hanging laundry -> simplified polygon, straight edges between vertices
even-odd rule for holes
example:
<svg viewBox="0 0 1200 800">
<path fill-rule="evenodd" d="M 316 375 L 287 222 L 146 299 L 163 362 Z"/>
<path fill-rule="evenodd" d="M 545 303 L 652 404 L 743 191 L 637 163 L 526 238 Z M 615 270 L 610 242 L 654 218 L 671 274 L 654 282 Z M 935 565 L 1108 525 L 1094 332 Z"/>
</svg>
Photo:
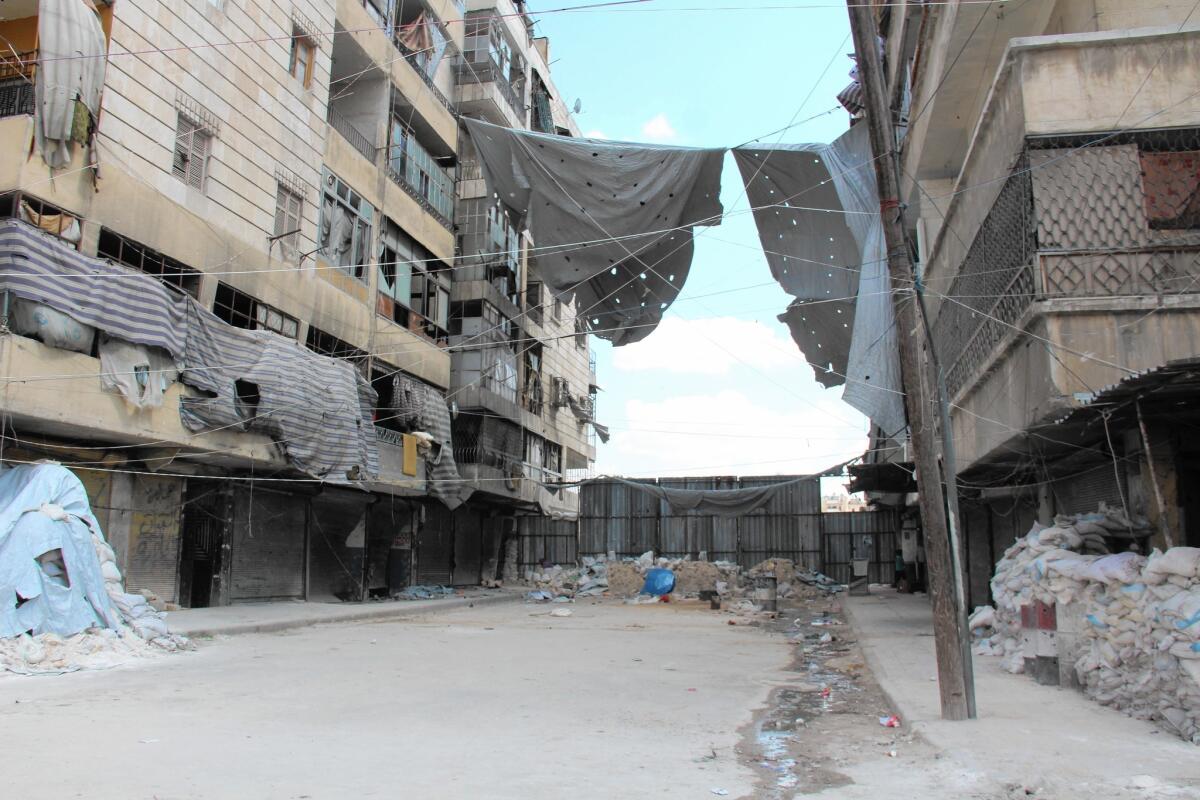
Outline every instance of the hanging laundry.
<svg viewBox="0 0 1200 800">
<path fill-rule="evenodd" d="M 844 383 L 843 400 L 867 416 L 890 435 L 905 429 L 896 335 L 872 154 L 866 125 L 856 125 L 832 143 L 743 147 L 733 150 L 752 207 L 759 234 L 773 276 L 787 292 L 797 298 L 779 318 L 788 324 L 795 340 L 814 369 L 816 379 L 828 388 Z"/>
<path fill-rule="evenodd" d="M 431 26 L 424 11 L 421 11 L 411 23 L 398 26 L 395 39 L 410 52 L 419 52 L 428 51 L 433 45 L 432 37 L 430 33 Z"/>
<path fill-rule="evenodd" d="M 77 131 L 77 99 L 94 120 L 99 115 L 101 91 L 104 84 L 107 43 L 94 7 L 83 0 L 43 0 L 38 5 L 38 65 L 35 90 L 35 137 L 38 149 L 49 167 L 61 168 L 70 164 L 72 157 L 71 143 Z"/>
<path fill-rule="evenodd" d="M 463 120 L 482 161 L 486 182 L 504 204 L 523 216 L 533 238 L 540 275 L 554 296 L 566 302 L 575 297 L 594 334 L 620 345 L 638 341 L 649 335 L 684 285 L 692 259 L 694 226 L 719 224 L 722 211 L 719 196 L 723 151 L 578 139 L 509 129 L 470 119 Z"/>
</svg>

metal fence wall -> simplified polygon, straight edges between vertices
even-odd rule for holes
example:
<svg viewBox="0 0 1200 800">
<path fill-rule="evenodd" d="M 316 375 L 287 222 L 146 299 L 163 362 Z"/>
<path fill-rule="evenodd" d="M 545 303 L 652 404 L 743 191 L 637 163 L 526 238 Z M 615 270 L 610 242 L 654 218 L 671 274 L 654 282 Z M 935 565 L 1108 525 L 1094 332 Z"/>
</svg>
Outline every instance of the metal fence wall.
<svg viewBox="0 0 1200 800">
<path fill-rule="evenodd" d="M 868 582 L 889 584 L 895 581 L 895 553 L 899 545 L 899 518 L 895 511 L 875 511 L 869 512 L 828 513 L 822 515 L 824 552 L 823 557 L 824 573 L 843 583 L 849 583 L 851 576 L 851 561 L 855 558 L 869 558 Z"/>
<path fill-rule="evenodd" d="M 544 564 L 572 564 L 578 561 L 578 524 L 573 520 L 557 520 L 547 517 L 526 516 L 518 518 L 517 523 L 519 535 L 518 564 L 518 571 L 523 574 L 525 570 Z"/>
<path fill-rule="evenodd" d="M 649 550 L 668 558 L 707 556 L 709 560 L 727 560 L 749 567 L 771 557 L 787 558 L 813 569 L 825 571 L 830 548 L 824 540 L 831 517 L 835 537 L 844 533 L 877 534 L 876 551 L 883 554 L 872 570 L 873 580 L 891 581 L 897 522 L 893 513 L 863 512 L 848 514 L 822 514 L 819 479 L 812 478 L 784 489 L 764 507 L 742 517 L 726 518 L 695 512 L 674 513 L 668 504 L 625 483 L 603 481 L 586 484 L 581 488 L 577 556 L 613 553 L 618 557 L 636 556 Z M 648 482 L 672 488 L 704 490 L 747 488 L 793 481 L 793 476 L 779 476 L 738 478 L 717 476 L 700 478 L 664 478 Z M 851 541 L 839 541 L 831 548 L 836 563 L 844 565 L 847 579 Z M 523 562 L 528 548 L 545 547 L 534 533 L 534 542 L 523 545 Z"/>
</svg>

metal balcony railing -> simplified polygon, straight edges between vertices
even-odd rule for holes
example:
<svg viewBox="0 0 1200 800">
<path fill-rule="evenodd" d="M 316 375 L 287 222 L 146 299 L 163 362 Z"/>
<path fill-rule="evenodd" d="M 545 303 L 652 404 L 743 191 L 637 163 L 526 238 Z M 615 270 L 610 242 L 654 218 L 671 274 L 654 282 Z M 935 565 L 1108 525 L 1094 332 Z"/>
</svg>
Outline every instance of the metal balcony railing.
<svg viewBox="0 0 1200 800">
<path fill-rule="evenodd" d="M 438 165 L 431 154 L 417 142 L 410 131 L 405 130 L 396 134 L 399 138 L 389 147 L 387 170 L 389 177 L 415 199 L 446 228 L 452 229 L 455 195 L 453 178 L 448 171 Z"/>
<path fill-rule="evenodd" d="M 356 150 L 374 164 L 376 160 L 377 149 L 368 136 L 360 131 L 348 120 L 337 111 L 334 107 L 330 106 L 328 110 L 328 120 L 331 127 L 335 130 Z"/>
<path fill-rule="evenodd" d="M 518 119 L 525 120 L 525 107 L 523 87 L 514 86 L 500 67 L 493 61 L 474 63 L 464 57 L 459 62 L 456 67 L 458 85 L 475 83 L 482 84 L 494 84 Z"/>
<path fill-rule="evenodd" d="M 34 80 L 38 55 L 36 50 L 17 53 L 10 53 L 0 56 L 0 117 L 5 117 L 34 114 L 35 94 Z"/>
</svg>

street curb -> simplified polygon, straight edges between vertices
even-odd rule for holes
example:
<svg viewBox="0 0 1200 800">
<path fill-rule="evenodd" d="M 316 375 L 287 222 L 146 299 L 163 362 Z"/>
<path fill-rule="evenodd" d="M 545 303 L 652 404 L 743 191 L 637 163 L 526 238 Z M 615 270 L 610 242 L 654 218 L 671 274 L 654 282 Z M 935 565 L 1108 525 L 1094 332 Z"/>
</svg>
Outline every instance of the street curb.
<svg viewBox="0 0 1200 800">
<path fill-rule="evenodd" d="M 877 686 L 890 707 L 900 720 L 901 729 L 915 730 L 915 721 L 905 706 L 897 701 L 895 696 L 888 690 L 880 676 L 882 675 L 882 664 L 873 647 L 868 648 L 864 643 L 868 638 L 859 627 L 850 607 L 849 594 L 841 602 L 843 613 L 856 635 L 859 648 Z"/>
<path fill-rule="evenodd" d="M 436 614 L 448 611 L 524 600 L 523 595 L 518 593 L 447 599 L 434 604 L 413 607 L 400 600 L 349 611 L 340 611 L 336 616 L 314 616 L 264 622 L 241 622 L 177 632 L 191 639 L 259 633 L 270 633 L 324 624 L 347 623 Z"/>
</svg>

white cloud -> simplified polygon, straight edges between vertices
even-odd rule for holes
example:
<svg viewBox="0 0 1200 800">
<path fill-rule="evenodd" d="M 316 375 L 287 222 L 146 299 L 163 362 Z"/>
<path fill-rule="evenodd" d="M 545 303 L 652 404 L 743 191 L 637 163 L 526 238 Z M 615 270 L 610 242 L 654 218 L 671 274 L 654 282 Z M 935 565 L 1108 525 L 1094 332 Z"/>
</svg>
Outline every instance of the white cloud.
<svg viewBox="0 0 1200 800">
<path fill-rule="evenodd" d="M 660 113 L 645 123 L 642 127 L 641 132 L 644 139 L 651 142 L 666 142 L 676 140 L 677 132 L 670 123 L 665 113 Z"/>
<path fill-rule="evenodd" d="M 594 129 L 589 131 L 588 131 L 583 134 L 584 138 L 595 139 L 607 139 L 609 138 L 606 133 L 598 129 Z"/>
<path fill-rule="evenodd" d="M 645 340 L 613 349 L 613 366 L 622 371 L 660 371 L 679 374 L 712 375 L 726 375 L 741 364 L 761 371 L 774 370 L 809 370 L 801 353 L 793 342 L 761 322 L 730 317 L 715 317 L 690 320 L 669 316 Z"/>
<path fill-rule="evenodd" d="M 740 475 L 807 474 L 862 454 L 867 443 L 864 427 L 851 424 L 858 415 L 838 399 L 841 391 L 814 391 L 811 404 L 792 403 L 788 408 L 775 408 L 734 389 L 710 394 L 682 395 L 655 401 L 630 400 L 625 405 L 623 419 L 612 421 L 612 440 L 600 448 L 597 471 L 640 477 L 664 475 Z"/>
</svg>

